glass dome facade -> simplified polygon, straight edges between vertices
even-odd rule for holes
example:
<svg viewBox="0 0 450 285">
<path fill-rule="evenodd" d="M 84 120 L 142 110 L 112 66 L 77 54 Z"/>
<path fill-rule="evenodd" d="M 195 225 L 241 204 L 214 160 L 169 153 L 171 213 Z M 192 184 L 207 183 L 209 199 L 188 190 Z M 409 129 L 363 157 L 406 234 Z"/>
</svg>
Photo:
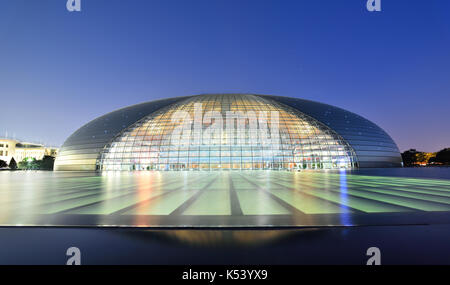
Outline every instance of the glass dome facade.
<svg viewBox="0 0 450 285">
<path fill-rule="evenodd" d="M 214 94 L 188 97 L 146 116 L 122 131 L 109 143 L 104 148 L 99 159 L 98 168 L 104 170 L 138 171 L 149 170 L 171 170 L 274 169 L 281 170 L 351 168 L 356 166 L 357 162 L 356 156 L 351 146 L 330 128 L 316 120 L 288 106 L 270 99 L 253 95 L 231 94 Z"/>
<path fill-rule="evenodd" d="M 94 119 L 74 132 L 64 143 L 55 161 L 55 170 L 80 171 L 121 170 L 125 171 L 142 170 L 201 170 L 236 169 L 316 169 L 347 168 L 402 167 L 402 161 L 400 153 L 394 141 L 385 131 L 372 122 L 356 114 L 334 106 L 308 100 L 270 95 L 246 94 L 205 94 L 170 98 L 143 103 L 123 108 Z"/>
</svg>

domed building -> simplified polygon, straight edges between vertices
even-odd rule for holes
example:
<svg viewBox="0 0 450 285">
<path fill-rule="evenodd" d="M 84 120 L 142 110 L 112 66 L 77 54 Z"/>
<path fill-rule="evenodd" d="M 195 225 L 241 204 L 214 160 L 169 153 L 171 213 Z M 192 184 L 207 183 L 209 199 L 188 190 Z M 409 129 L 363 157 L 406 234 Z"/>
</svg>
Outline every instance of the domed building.
<svg viewBox="0 0 450 285">
<path fill-rule="evenodd" d="M 276 96 L 249 94 L 205 94 L 159 100 L 135 105 L 120 109 L 95 119 L 80 128 L 65 141 L 55 162 L 55 170 L 97 171 L 200 170 L 255 170 L 260 169 L 283 170 L 359 168 L 378 167 L 401 167 L 402 161 L 398 148 L 388 134 L 375 124 L 360 116 L 345 110 L 325 104 L 301 99 Z"/>
</svg>

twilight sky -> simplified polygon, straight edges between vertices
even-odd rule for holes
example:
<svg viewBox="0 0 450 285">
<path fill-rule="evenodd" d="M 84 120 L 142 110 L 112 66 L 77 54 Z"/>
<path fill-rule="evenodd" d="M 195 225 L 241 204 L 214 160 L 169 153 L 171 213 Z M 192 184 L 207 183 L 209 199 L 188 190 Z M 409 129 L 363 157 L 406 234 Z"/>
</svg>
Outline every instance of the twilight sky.
<svg viewBox="0 0 450 285">
<path fill-rule="evenodd" d="M 436 151 L 450 145 L 450 0 L 382 0 L 382 13 L 369 13 L 365 7 L 366 0 L 272 0 L 82 0 L 82 12 L 67 12 L 65 0 L 0 0 L 0 136 L 7 134 L 12 137 L 60 146 L 72 132 L 92 119 L 124 106 L 160 98 L 205 93 L 220 93 L 231 92 L 271 94 L 309 99 L 334 105 L 364 116 L 386 130 L 397 143 L 401 151 L 411 148 L 427 151 Z"/>
</svg>

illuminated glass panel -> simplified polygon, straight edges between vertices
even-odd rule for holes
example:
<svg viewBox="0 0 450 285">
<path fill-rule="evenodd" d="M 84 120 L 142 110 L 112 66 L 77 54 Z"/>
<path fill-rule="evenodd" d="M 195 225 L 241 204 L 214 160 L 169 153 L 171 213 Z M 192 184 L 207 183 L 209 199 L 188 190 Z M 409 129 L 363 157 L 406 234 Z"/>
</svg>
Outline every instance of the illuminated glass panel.
<svg viewBox="0 0 450 285">
<path fill-rule="evenodd" d="M 339 135 L 320 122 L 294 109 L 273 100 L 252 95 L 226 94 L 215 94 L 190 97 L 150 114 L 124 130 L 107 145 L 102 152 L 99 164 L 100 170 L 209 170 L 232 169 L 287 169 L 291 170 L 312 169 L 352 168 L 357 164 L 353 150 Z"/>
</svg>

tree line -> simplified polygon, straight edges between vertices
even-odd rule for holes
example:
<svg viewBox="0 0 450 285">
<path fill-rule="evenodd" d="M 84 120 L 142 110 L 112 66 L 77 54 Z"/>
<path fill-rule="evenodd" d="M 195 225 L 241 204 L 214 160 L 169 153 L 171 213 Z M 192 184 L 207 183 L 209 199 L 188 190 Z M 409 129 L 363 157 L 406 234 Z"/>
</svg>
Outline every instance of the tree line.
<svg viewBox="0 0 450 285">
<path fill-rule="evenodd" d="M 21 161 L 17 164 L 17 163 L 14 158 L 11 158 L 11 160 L 8 165 L 8 163 L 2 160 L 0 160 L 0 168 L 5 168 L 9 167 L 9 169 L 14 170 L 20 169 L 21 170 L 53 170 L 55 158 L 53 156 L 49 156 L 45 155 L 41 160 L 38 160 L 34 158 L 26 158 Z"/>
<path fill-rule="evenodd" d="M 450 165 L 450 148 L 446 148 L 434 153 L 417 151 L 416 149 L 411 149 L 406 151 L 402 153 L 402 157 L 404 166 L 408 167 L 419 166 L 427 166 Z"/>
</svg>

